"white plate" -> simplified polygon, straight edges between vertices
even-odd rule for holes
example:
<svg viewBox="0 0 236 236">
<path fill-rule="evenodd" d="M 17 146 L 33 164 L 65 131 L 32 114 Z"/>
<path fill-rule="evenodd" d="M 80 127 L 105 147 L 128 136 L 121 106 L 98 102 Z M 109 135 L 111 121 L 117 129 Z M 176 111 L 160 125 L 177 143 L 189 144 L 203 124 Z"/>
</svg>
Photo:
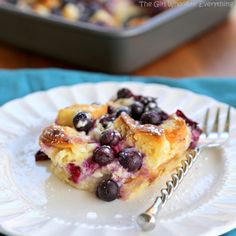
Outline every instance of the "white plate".
<svg viewBox="0 0 236 236">
<path fill-rule="evenodd" d="M 230 141 L 220 150 L 210 150 L 205 152 L 194 166 L 176 193 L 159 215 L 158 225 L 154 231 L 146 233 L 140 232 L 135 223 L 135 217 L 150 205 L 161 184 L 150 187 L 146 194 L 133 201 L 123 202 L 119 200 L 109 203 L 99 201 L 91 194 L 74 189 L 59 180 L 51 174 L 48 168 L 49 163 L 35 163 L 34 154 L 39 148 L 37 142 L 41 129 L 51 123 L 58 109 L 77 102 L 81 103 L 104 102 L 114 95 L 119 87 L 129 87 L 135 92 L 159 97 L 159 105 L 169 112 L 174 112 L 178 107 L 193 118 L 201 122 L 206 108 L 210 107 L 214 109 L 219 106 L 226 111 L 226 105 L 205 96 L 201 96 L 185 90 L 166 87 L 161 85 L 134 83 L 110 83 L 84 84 L 68 87 L 62 87 L 43 92 L 36 93 L 21 99 L 13 101 L 0 108 L 0 231 L 13 235 L 57 236 L 72 235 L 121 236 L 152 235 L 178 236 L 199 235 L 218 235 L 236 227 L 236 122 L 236 111 L 232 110 L 232 129 Z M 222 122 L 226 116 L 222 115 Z"/>
</svg>

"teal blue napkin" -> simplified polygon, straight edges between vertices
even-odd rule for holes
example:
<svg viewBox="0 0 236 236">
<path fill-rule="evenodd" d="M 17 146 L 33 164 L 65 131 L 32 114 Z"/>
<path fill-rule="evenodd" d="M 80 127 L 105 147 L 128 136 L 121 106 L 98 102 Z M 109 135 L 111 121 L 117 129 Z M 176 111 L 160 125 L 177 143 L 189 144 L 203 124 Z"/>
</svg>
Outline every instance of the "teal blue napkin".
<svg viewBox="0 0 236 236">
<path fill-rule="evenodd" d="M 175 87 L 185 88 L 195 92 L 207 95 L 236 107 L 236 79 L 216 78 L 212 79 L 206 78 L 187 78 L 179 80 L 174 80 L 165 78 L 149 77 L 117 76 L 95 73 L 82 72 L 54 69 L 45 69 L 41 70 L 18 70 L 14 71 L 6 70 L 0 70 L 0 105 L 12 99 L 21 97 L 25 95 L 36 91 L 49 89 L 57 86 L 66 85 L 70 85 L 78 83 L 109 81 L 136 81 L 148 83 L 159 83 Z"/>
<path fill-rule="evenodd" d="M 0 71 L 0 105 L 5 103 L 10 100 L 21 97 L 30 93 L 42 90 L 46 90 L 57 86 L 66 85 L 72 85 L 77 83 L 109 81 L 135 81 L 149 83 L 158 83 L 176 87 L 184 88 L 202 94 L 207 95 L 221 101 L 236 107 L 236 79 L 216 78 L 186 78 L 179 80 L 174 80 L 166 78 L 127 76 L 115 76 L 103 74 L 63 70 L 57 69 L 44 69 L 42 70 L 17 70 L 13 71 L 5 70 Z M 226 233 L 225 236 L 236 236 L 236 230 Z"/>
</svg>

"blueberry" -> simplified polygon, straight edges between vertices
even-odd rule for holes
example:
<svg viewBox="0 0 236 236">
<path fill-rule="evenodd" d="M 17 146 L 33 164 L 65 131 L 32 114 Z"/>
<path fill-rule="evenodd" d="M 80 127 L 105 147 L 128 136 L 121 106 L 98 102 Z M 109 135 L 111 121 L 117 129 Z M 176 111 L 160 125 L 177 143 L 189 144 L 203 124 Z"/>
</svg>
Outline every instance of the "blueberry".
<svg viewBox="0 0 236 236">
<path fill-rule="evenodd" d="M 59 16 L 60 14 L 61 16 L 61 9 L 58 7 L 53 8 L 51 10 L 51 14 Z"/>
<path fill-rule="evenodd" d="M 93 23 L 93 24 L 101 27 L 109 27 L 110 26 L 107 22 L 99 20 L 98 20 L 94 22 Z"/>
<path fill-rule="evenodd" d="M 104 115 L 104 116 L 100 118 L 99 123 L 101 123 L 104 129 L 105 128 L 106 129 L 109 125 L 109 123 L 114 121 L 115 120 L 115 116 L 109 115 Z"/>
<path fill-rule="evenodd" d="M 67 4 L 71 4 L 69 3 L 73 4 L 76 4 L 76 0 L 61 0 L 61 5 L 64 6 Z"/>
<path fill-rule="evenodd" d="M 115 200 L 119 195 L 119 187 L 117 183 L 114 180 L 110 179 L 106 179 L 108 180 L 103 180 L 98 184 L 96 192 L 97 197 L 102 200 L 109 202 Z"/>
<path fill-rule="evenodd" d="M 144 110 L 144 105 L 142 103 L 135 101 L 137 102 L 134 102 L 131 106 L 131 112 L 132 118 L 136 119 L 136 120 L 140 119 L 141 116 Z"/>
<path fill-rule="evenodd" d="M 158 109 L 157 99 L 153 97 L 147 96 L 140 96 L 137 98 L 135 99 L 137 100 L 143 104 L 144 104 L 145 108 L 145 110 L 144 108 L 145 112 L 154 110 Z"/>
<path fill-rule="evenodd" d="M 118 158 L 121 165 L 130 172 L 134 172 L 139 170 L 141 168 L 143 159 L 142 154 L 133 148 L 127 148 L 123 150 L 118 154 Z"/>
<path fill-rule="evenodd" d="M 114 112 L 114 107 L 110 106 L 108 106 L 108 114 L 113 114 Z"/>
<path fill-rule="evenodd" d="M 129 98 L 133 96 L 133 94 L 129 89 L 123 88 L 124 89 L 120 89 L 117 93 L 117 97 L 118 99 L 123 98 Z"/>
<path fill-rule="evenodd" d="M 73 124 L 76 130 L 79 131 L 83 131 L 87 132 L 92 128 L 93 124 L 93 122 L 89 113 L 83 112 L 79 112 L 74 116 L 73 120 Z"/>
<path fill-rule="evenodd" d="M 160 125 L 162 123 L 162 119 L 158 112 L 154 111 L 150 111 L 145 113 L 141 116 L 140 122 L 141 124 L 145 124 Z"/>
<path fill-rule="evenodd" d="M 135 98 L 137 99 L 136 100 L 144 104 L 145 105 L 147 105 L 149 103 L 157 103 L 157 98 L 152 97 L 148 96 L 139 96 Z"/>
<path fill-rule="evenodd" d="M 85 6 L 82 12 L 82 15 L 80 19 L 82 21 L 88 21 L 90 17 L 92 17 L 93 14 L 100 9 L 100 5 L 99 4 L 95 2 L 96 3 L 91 2 L 91 3 L 85 5 Z"/>
<path fill-rule="evenodd" d="M 110 146 L 102 145 L 104 146 L 102 146 L 98 148 L 94 151 L 93 160 L 93 161 L 97 163 L 101 166 L 104 166 L 110 163 L 114 160 L 115 156 L 114 152 Z"/>
<path fill-rule="evenodd" d="M 146 104 L 145 107 L 145 112 L 156 110 L 158 109 L 158 106 L 156 102 L 150 102 Z"/>
<path fill-rule="evenodd" d="M 107 130 L 103 132 L 101 136 L 100 141 L 102 145 L 113 145 L 113 146 L 118 144 L 121 139 L 121 137 L 120 133 L 114 130 L 110 130 L 112 129 L 108 130 Z"/>
<path fill-rule="evenodd" d="M 117 109 L 115 115 L 117 117 L 119 117 L 122 113 L 126 113 L 126 114 L 130 115 L 131 112 L 129 108 L 127 107 L 121 107 Z"/>
<path fill-rule="evenodd" d="M 35 160 L 38 161 L 43 161 L 50 160 L 50 158 L 43 152 L 39 150 L 35 155 Z"/>
<path fill-rule="evenodd" d="M 160 112 L 159 110 L 159 114 L 161 117 L 162 121 L 167 120 L 169 117 L 169 115 L 165 112 L 161 110 Z"/>
</svg>

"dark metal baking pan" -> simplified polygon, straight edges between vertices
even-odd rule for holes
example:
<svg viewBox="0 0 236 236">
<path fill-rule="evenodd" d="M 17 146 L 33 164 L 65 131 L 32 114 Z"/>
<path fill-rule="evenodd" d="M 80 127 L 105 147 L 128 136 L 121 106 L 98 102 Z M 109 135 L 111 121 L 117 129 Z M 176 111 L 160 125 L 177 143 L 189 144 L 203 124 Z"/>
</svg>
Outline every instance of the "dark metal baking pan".
<svg viewBox="0 0 236 236">
<path fill-rule="evenodd" d="M 62 18 L 56 17 L 45 18 L 29 12 L 26 13 L 18 10 L 9 4 L 0 4 L 0 40 L 20 47 L 82 66 L 96 70 L 112 73 L 129 73 L 141 67 L 168 52 L 172 49 L 210 28 L 225 19 L 230 10 L 233 0 L 221 0 L 222 7 L 211 6 L 203 7 L 197 1 L 193 4 L 187 4 L 174 8 L 168 10 L 154 17 L 142 25 L 129 29 L 114 30 L 85 23 L 71 23 L 66 21 Z"/>
</svg>

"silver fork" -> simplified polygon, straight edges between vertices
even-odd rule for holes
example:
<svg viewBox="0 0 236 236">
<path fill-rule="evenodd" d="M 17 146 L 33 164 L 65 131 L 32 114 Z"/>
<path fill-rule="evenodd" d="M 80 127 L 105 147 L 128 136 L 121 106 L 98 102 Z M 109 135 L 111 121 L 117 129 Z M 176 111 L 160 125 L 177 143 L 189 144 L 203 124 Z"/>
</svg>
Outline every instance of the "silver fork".
<svg viewBox="0 0 236 236">
<path fill-rule="evenodd" d="M 227 112 L 225 123 L 222 132 L 220 129 L 220 108 L 217 108 L 216 112 L 213 126 L 210 132 L 209 129 L 209 123 L 210 109 L 207 109 L 204 119 L 204 121 L 202 129 L 202 133 L 200 137 L 199 143 L 197 148 L 187 154 L 186 159 L 182 161 L 182 165 L 176 169 L 176 173 L 172 174 L 171 180 L 167 181 L 165 188 L 161 189 L 161 194 L 155 200 L 151 207 L 149 207 L 146 211 L 142 213 L 137 217 L 136 221 L 139 227 L 144 231 L 149 231 L 154 229 L 156 225 L 157 216 L 161 208 L 163 208 L 167 201 L 172 195 L 182 181 L 184 177 L 188 172 L 192 165 L 197 159 L 203 149 L 208 148 L 220 147 L 228 140 L 230 133 L 230 119 L 231 109 L 229 105 Z"/>
</svg>

